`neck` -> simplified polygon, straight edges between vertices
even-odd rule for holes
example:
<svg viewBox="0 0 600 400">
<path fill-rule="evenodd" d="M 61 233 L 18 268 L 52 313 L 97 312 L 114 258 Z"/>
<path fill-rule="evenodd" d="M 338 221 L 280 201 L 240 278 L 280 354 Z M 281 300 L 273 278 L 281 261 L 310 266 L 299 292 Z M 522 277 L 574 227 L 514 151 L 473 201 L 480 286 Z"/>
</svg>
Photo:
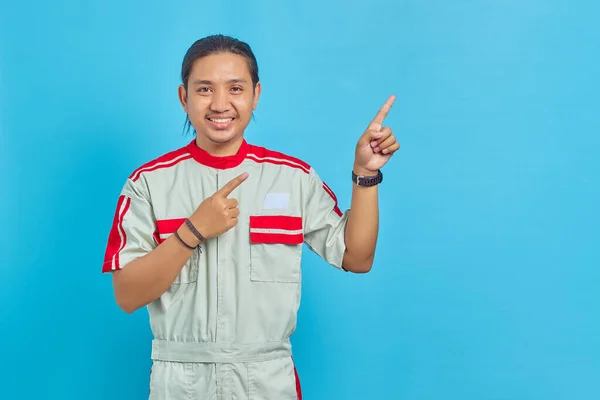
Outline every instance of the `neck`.
<svg viewBox="0 0 600 400">
<path fill-rule="evenodd" d="M 229 141 L 222 143 L 212 141 L 205 137 L 197 136 L 196 139 L 196 145 L 212 156 L 221 157 L 231 156 L 237 154 L 240 148 L 243 141 L 243 136 L 238 137 L 234 138 Z"/>
</svg>

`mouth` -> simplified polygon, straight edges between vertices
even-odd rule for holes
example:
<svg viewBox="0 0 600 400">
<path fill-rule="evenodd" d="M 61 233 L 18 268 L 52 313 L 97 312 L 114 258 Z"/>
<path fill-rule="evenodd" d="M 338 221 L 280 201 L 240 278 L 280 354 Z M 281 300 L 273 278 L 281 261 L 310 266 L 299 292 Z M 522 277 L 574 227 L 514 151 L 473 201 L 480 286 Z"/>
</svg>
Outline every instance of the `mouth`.
<svg viewBox="0 0 600 400">
<path fill-rule="evenodd" d="M 218 118 L 214 117 L 207 117 L 207 119 L 212 126 L 216 129 L 223 130 L 221 129 L 226 129 L 232 124 L 235 119 L 234 117 L 228 117 L 224 118 L 222 117 Z"/>
<path fill-rule="evenodd" d="M 210 118 L 209 116 L 208 120 L 215 123 L 226 123 L 231 122 L 236 118 L 231 117 L 227 118 Z"/>
</svg>

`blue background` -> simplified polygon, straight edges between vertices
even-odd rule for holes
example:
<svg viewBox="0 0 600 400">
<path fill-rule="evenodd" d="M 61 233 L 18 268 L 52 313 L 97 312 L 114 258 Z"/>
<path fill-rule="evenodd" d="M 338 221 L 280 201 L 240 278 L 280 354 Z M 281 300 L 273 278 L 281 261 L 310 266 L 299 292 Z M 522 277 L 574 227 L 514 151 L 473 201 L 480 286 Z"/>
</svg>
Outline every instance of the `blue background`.
<svg viewBox="0 0 600 400">
<path fill-rule="evenodd" d="M 340 273 L 307 251 L 304 261 L 304 289 L 298 330 L 292 342 L 306 400 L 339 399 L 583 400 L 600 398 L 599 242 L 600 57 L 599 5 L 591 1 L 365 1 L 241 2 L 155 1 L 2 1 L 0 11 L 0 165 L 1 171 L 0 392 L 1 399 L 144 399 L 148 391 L 150 335 L 145 309 L 127 316 L 114 303 L 110 278 L 99 273 L 118 194 L 128 174 L 141 164 L 192 140 L 182 133 L 184 115 L 177 98 L 181 60 L 194 40 L 212 33 L 232 34 L 250 43 L 258 58 L 264 93 L 246 139 L 294 155 L 312 164 L 336 192 L 343 210 L 350 205 L 350 177 L 355 141 L 390 93 L 399 96 L 387 120 L 403 146 L 384 169 L 385 179 L 381 189 L 381 231 L 374 271 L 362 276 Z"/>
</svg>

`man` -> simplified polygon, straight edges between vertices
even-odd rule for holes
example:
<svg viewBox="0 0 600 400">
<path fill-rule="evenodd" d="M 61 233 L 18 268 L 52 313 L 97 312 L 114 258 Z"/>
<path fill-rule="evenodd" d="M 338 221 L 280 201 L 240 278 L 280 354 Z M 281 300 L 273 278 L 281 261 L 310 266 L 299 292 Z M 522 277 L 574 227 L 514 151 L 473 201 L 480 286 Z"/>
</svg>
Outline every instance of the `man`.
<svg viewBox="0 0 600 400">
<path fill-rule="evenodd" d="M 249 46 L 233 38 L 218 35 L 201 39 L 192 45 L 184 57 L 179 98 L 197 137 L 186 146 L 162 156 L 138 168 L 127 180 L 120 195 L 106 251 L 103 272 L 112 272 L 115 297 L 119 307 L 130 313 L 147 305 L 153 334 L 150 399 L 301 399 L 300 383 L 293 362 L 289 339 L 295 328 L 301 288 L 300 260 L 303 243 L 334 267 L 357 273 L 367 273 L 372 267 L 378 229 L 378 201 L 377 184 L 382 181 L 381 168 L 399 147 L 390 129 L 381 125 L 395 98 L 387 101 L 358 141 L 354 162 L 351 210 L 342 213 L 331 190 L 307 163 L 284 154 L 248 144 L 244 138 L 244 131 L 257 106 L 261 91 L 256 60 Z"/>
</svg>

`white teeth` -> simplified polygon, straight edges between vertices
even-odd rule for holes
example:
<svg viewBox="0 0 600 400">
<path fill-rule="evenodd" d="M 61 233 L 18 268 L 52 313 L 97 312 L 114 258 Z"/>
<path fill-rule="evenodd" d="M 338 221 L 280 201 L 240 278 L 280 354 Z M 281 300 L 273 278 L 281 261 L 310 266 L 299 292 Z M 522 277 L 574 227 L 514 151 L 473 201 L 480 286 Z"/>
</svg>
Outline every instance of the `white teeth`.
<svg viewBox="0 0 600 400">
<path fill-rule="evenodd" d="M 210 119 L 209 117 L 209 121 L 210 120 L 217 123 L 225 123 L 233 121 L 233 118 L 225 119 Z"/>
</svg>

